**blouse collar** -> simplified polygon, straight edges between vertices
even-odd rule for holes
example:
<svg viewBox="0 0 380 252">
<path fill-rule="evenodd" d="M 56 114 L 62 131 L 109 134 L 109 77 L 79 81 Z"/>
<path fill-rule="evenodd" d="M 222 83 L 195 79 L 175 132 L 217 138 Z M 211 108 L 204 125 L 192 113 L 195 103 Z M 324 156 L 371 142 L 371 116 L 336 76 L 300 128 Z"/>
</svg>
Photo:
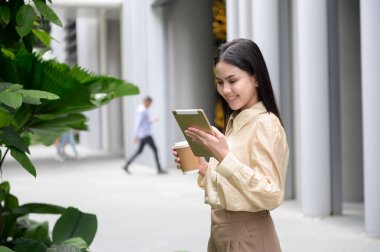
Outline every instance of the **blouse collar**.
<svg viewBox="0 0 380 252">
<path fill-rule="evenodd" d="M 231 127 L 233 127 L 234 131 L 238 130 L 241 128 L 257 115 L 260 114 L 268 112 L 265 106 L 261 100 L 251 107 L 243 110 L 239 112 L 238 111 L 234 111 L 231 115 L 227 125 L 226 131 L 228 132 L 228 131 L 232 130 Z"/>
</svg>

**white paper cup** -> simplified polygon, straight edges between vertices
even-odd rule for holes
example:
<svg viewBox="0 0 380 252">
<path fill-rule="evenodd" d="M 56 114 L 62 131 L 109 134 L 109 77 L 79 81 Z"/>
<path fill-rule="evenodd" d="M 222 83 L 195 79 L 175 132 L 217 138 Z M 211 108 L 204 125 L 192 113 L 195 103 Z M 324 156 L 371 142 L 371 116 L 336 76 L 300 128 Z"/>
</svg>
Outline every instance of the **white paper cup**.
<svg viewBox="0 0 380 252">
<path fill-rule="evenodd" d="M 199 172 L 198 165 L 199 167 L 199 158 L 194 155 L 187 141 L 183 141 L 175 143 L 174 148 L 177 153 L 177 154 L 180 159 L 180 167 L 184 175 L 185 174 L 191 174 Z"/>
</svg>

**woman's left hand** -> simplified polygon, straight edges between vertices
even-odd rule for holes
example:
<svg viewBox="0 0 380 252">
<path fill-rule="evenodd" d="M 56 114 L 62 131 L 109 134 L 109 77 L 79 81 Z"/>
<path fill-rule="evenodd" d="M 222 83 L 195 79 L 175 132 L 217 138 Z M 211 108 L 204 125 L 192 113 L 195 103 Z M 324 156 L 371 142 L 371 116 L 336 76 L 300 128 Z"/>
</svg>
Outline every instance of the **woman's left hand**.
<svg viewBox="0 0 380 252">
<path fill-rule="evenodd" d="M 194 141 L 200 144 L 206 148 L 213 156 L 216 159 L 220 162 L 225 158 L 229 151 L 228 145 L 225 137 L 217 128 L 213 127 L 212 126 L 213 132 L 213 134 L 210 134 L 199 129 L 197 129 L 193 127 L 190 127 L 185 130 L 185 134 L 189 137 Z"/>
</svg>

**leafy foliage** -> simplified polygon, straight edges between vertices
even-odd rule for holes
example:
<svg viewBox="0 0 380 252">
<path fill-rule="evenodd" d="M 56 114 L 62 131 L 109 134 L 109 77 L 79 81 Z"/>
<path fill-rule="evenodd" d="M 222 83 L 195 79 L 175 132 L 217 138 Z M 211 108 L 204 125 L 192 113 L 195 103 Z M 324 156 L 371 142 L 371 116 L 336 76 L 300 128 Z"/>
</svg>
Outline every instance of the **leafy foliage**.
<svg viewBox="0 0 380 252">
<path fill-rule="evenodd" d="M 38 172 L 29 158 L 29 145 L 33 142 L 49 145 L 64 132 L 70 129 L 87 130 L 86 118 L 82 113 L 99 107 L 108 103 L 113 99 L 129 95 L 139 94 L 138 88 L 131 83 L 109 76 L 97 75 L 78 66 L 72 67 L 54 60 L 45 60 L 33 51 L 37 42 L 48 49 L 51 39 L 50 34 L 40 27 L 48 22 L 62 27 L 62 22 L 50 7 L 46 0 L 16 0 L 0 1 L 0 148 L 0 174 L 4 159 L 8 153 L 31 175 L 36 176 Z M 6 181 L 0 182 L 0 252 L 7 252 L 11 251 L 22 252 L 88 251 L 96 233 L 97 227 L 97 219 L 95 215 L 88 213 L 84 213 L 73 207 L 66 208 L 50 204 L 40 203 L 30 203 L 20 205 L 18 198 L 10 192 L 10 183 Z M 48 222 L 38 222 L 31 220 L 28 216 L 32 214 L 56 214 L 60 216 L 54 226 L 51 239 Z"/>
</svg>

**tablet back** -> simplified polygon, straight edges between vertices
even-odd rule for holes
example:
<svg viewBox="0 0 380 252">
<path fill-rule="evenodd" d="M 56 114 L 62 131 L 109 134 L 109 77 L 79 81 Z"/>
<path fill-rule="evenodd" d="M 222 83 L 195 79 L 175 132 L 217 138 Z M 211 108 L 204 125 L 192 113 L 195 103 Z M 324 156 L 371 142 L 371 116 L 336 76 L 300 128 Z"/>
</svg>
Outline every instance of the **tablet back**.
<svg viewBox="0 0 380 252">
<path fill-rule="evenodd" d="M 212 155 L 201 145 L 193 141 L 185 135 L 184 131 L 189 127 L 194 127 L 200 129 L 209 133 L 212 133 L 212 129 L 210 124 L 202 109 L 187 109 L 183 110 L 173 110 L 172 112 L 182 132 L 195 156 L 204 157 L 211 157 Z"/>
</svg>

